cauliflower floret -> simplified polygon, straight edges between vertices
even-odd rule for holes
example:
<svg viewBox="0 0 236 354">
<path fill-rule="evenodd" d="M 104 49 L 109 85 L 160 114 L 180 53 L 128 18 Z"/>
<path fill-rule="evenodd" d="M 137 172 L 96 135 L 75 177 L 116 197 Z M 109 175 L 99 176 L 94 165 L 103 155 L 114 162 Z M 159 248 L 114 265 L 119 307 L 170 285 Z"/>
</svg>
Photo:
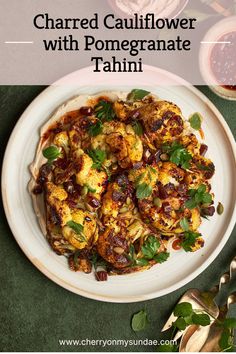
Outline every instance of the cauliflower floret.
<svg viewBox="0 0 236 354">
<path fill-rule="evenodd" d="M 126 168 L 136 162 L 141 161 L 143 152 L 143 147 L 141 139 L 137 136 L 133 130 L 132 126 L 127 126 L 120 122 L 115 122 L 113 121 L 104 123 L 103 132 L 97 136 L 92 138 L 92 148 L 94 149 L 98 148 L 106 151 L 110 158 L 113 162 L 114 156 L 122 168 Z"/>
<path fill-rule="evenodd" d="M 180 142 L 188 151 L 192 155 L 199 155 L 201 145 L 198 140 L 194 134 L 189 134 L 191 135 L 183 135 L 181 138 Z"/>
<path fill-rule="evenodd" d="M 62 233 L 65 239 L 72 245 L 77 249 L 82 249 L 89 245 L 96 243 L 98 237 L 98 233 L 96 221 L 93 215 L 92 216 L 89 212 L 79 209 L 71 214 L 71 219 L 67 225 L 62 228 Z M 77 233 L 70 223 L 73 222 L 80 226 L 81 232 Z"/>
<path fill-rule="evenodd" d="M 132 162 L 133 163 L 141 161 L 143 153 L 143 147 L 141 139 L 136 135 L 127 134 L 125 138 L 127 146 L 128 152 L 129 157 Z"/>
<path fill-rule="evenodd" d="M 129 171 L 129 173 L 128 177 L 130 181 L 136 184 L 140 184 L 145 183 L 152 187 L 154 187 L 155 186 L 157 181 L 158 181 L 158 170 L 157 166 L 145 166 L 147 167 L 142 167 L 138 169 L 133 169 Z"/>
<path fill-rule="evenodd" d="M 184 170 L 183 170 L 175 165 L 174 163 L 169 162 L 165 162 L 163 163 L 159 163 L 159 168 L 158 181 L 162 183 L 164 186 L 169 183 L 173 183 L 174 185 L 178 185 L 179 182 L 184 179 L 185 174 Z"/>
<path fill-rule="evenodd" d="M 47 201 L 50 206 L 54 211 L 59 221 L 62 226 L 66 224 L 70 219 L 71 221 L 71 211 L 65 200 L 68 196 L 67 193 L 62 187 L 54 185 L 52 182 L 47 182 L 46 185 L 46 191 L 47 191 L 46 195 Z"/>
<path fill-rule="evenodd" d="M 102 199 L 102 204 L 101 213 L 104 215 L 108 215 L 113 217 L 116 218 L 119 212 L 119 209 L 121 205 L 121 202 L 117 200 L 115 201 L 113 197 L 113 193 L 120 192 L 120 188 L 117 183 L 110 183 L 108 186 L 107 192 L 104 195 Z"/>
<path fill-rule="evenodd" d="M 157 101 L 144 105 L 137 110 L 138 119 L 141 120 L 146 130 L 152 138 L 152 140 L 156 140 L 157 144 L 161 144 L 165 142 L 172 141 L 178 137 L 182 135 L 184 127 L 181 110 L 178 106 L 170 102 L 166 101 Z"/>
<path fill-rule="evenodd" d="M 54 138 L 53 141 L 54 144 L 60 147 L 62 147 L 66 149 L 68 149 L 68 145 L 69 141 L 68 135 L 66 131 L 62 131 L 62 132 L 57 133 Z"/>
<path fill-rule="evenodd" d="M 80 148 L 81 143 L 80 138 L 80 134 L 75 130 L 73 129 L 68 132 L 69 136 L 69 143 L 72 150 L 76 150 L 76 149 Z"/>
<path fill-rule="evenodd" d="M 97 248 L 99 253 L 105 260 L 113 265 L 117 268 L 123 268 L 129 265 L 130 261 L 126 255 L 129 250 L 129 244 L 126 238 L 125 230 L 122 230 L 118 233 L 115 232 L 114 228 L 109 228 L 107 227 L 105 231 L 101 234 L 99 236 L 97 244 Z"/>
<path fill-rule="evenodd" d="M 88 186 L 93 190 L 94 190 L 96 194 L 101 194 L 104 190 L 104 184 L 107 178 L 106 172 L 102 171 L 96 171 L 98 170 L 92 168 L 93 162 L 92 158 L 86 154 L 79 151 L 77 155 L 79 156 L 80 160 L 81 167 L 80 171 L 76 174 L 76 183 L 82 186 Z"/>
</svg>

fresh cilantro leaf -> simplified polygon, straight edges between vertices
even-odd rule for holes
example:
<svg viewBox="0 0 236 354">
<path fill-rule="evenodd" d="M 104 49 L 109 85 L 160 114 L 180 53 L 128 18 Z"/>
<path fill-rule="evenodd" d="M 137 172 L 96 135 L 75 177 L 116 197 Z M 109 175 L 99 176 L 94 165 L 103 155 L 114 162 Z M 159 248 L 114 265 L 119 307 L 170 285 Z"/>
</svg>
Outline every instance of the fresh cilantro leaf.
<svg viewBox="0 0 236 354">
<path fill-rule="evenodd" d="M 97 253 L 93 253 L 90 259 L 90 260 L 95 270 L 96 271 L 98 267 L 102 267 L 102 268 L 106 269 L 107 265 L 106 261 L 100 257 Z"/>
<path fill-rule="evenodd" d="M 102 122 L 109 121 L 110 121 L 115 118 L 115 113 L 113 109 L 113 103 L 102 99 L 98 103 L 94 108 L 96 117 Z"/>
<path fill-rule="evenodd" d="M 192 317 L 192 320 L 193 324 L 199 325 L 202 326 L 207 326 L 211 323 L 209 315 L 205 314 L 198 314 L 194 313 Z"/>
<path fill-rule="evenodd" d="M 75 232 L 79 234 L 79 233 L 83 232 L 84 227 L 82 226 L 84 225 L 82 225 L 71 220 L 72 221 L 68 221 L 67 224 L 70 228 L 72 228 Z"/>
<path fill-rule="evenodd" d="M 137 258 L 137 256 L 135 252 L 135 248 L 134 248 L 133 244 L 130 245 L 129 254 L 127 256 L 128 258 L 131 262 L 130 266 L 147 266 L 149 263 L 147 259 L 143 258 Z"/>
<path fill-rule="evenodd" d="M 87 184 L 86 183 L 86 187 L 87 187 L 89 192 L 94 193 L 96 193 L 96 189 L 95 189 L 91 187 Z"/>
<path fill-rule="evenodd" d="M 146 183 L 142 183 L 137 186 L 136 193 L 136 197 L 139 199 L 143 199 L 149 197 L 152 193 L 152 187 Z"/>
<path fill-rule="evenodd" d="M 90 136 L 96 136 L 102 133 L 103 127 L 103 125 L 101 121 L 99 119 L 95 124 L 91 125 L 88 129 L 88 132 Z"/>
<path fill-rule="evenodd" d="M 149 94 L 150 94 L 150 92 L 142 89 L 134 89 L 128 94 L 127 99 L 130 101 L 141 100 L 146 96 Z"/>
<path fill-rule="evenodd" d="M 202 196 L 201 202 L 203 203 L 201 204 L 208 204 L 212 202 L 212 197 L 210 193 L 204 193 Z"/>
<path fill-rule="evenodd" d="M 210 193 L 206 192 L 206 185 L 203 184 L 199 186 L 198 189 L 190 189 L 188 192 L 188 193 L 191 198 L 187 201 L 185 203 L 185 207 L 189 209 L 192 209 L 196 207 L 201 204 L 210 204 L 212 201 L 212 196 Z"/>
<path fill-rule="evenodd" d="M 136 121 L 132 124 L 132 128 L 133 127 L 135 133 L 139 136 L 143 135 L 143 128 L 140 122 Z"/>
<path fill-rule="evenodd" d="M 188 325 L 193 324 L 192 318 L 193 312 L 190 316 L 186 316 L 184 317 L 185 321 L 187 324 Z"/>
<path fill-rule="evenodd" d="M 61 152 L 60 151 L 57 147 L 52 145 L 53 146 L 50 146 L 44 149 L 42 153 L 43 153 L 43 155 L 47 160 L 48 158 L 48 163 L 51 163 L 59 157 Z"/>
<path fill-rule="evenodd" d="M 144 243 L 142 247 L 141 246 L 142 253 L 144 257 L 145 258 L 151 260 L 156 255 L 158 248 L 159 250 L 160 244 L 160 243 L 158 239 L 154 236 L 150 235 Z"/>
<path fill-rule="evenodd" d="M 192 159 L 192 155 L 178 142 L 176 141 L 172 143 L 172 145 L 165 144 L 162 146 L 162 150 L 167 153 L 170 157 L 170 161 L 180 166 L 184 169 L 188 169 L 190 166 L 190 160 Z"/>
<path fill-rule="evenodd" d="M 182 220 L 181 218 L 180 225 L 181 227 L 184 231 L 188 231 L 189 229 L 189 223 L 187 218 L 185 216 Z"/>
<path fill-rule="evenodd" d="M 192 315 L 193 311 L 193 309 L 191 303 L 186 302 L 182 302 L 177 304 L 173 312 L 176 317 L 186 317 Z"/>
<path fill-rule="evenodd" d="M 204 171 L 214 171 L 215 169 L 214 165 L 213 164 L 205 165 L 198 163 L 196 165 L 199 170 Z"/>
<path fill-rule="evenodd" d="M 185 207 L 188 209 L 192 209 L 196 208 L 198 204 L 194 199 L 191 199 L 185 202 Z"/>
<path fill-rule="evenodd" d="M 92 158 L 93 162 L 92 168 L 100 170 L 103 168 L 103 164 L 106 159 L 106 152 L 102 150 L 98 149 L 92 149 L 94 150 L 89 150 L 87 151 L 88 155 Z"/>
<path fill-rule="evenodd" d="M 80 242 L 86 242 L 87 240 L 83 232 L 84 228 L 83 225 L 82 225 L 71 220 L 72 221 L 68 221 L 66 225 L 70 227 L 79 237 L 78 238 Z"/>
<path fill-rule="evenodd" d="M 195 113 L 191 115 L 189 119 L 190 124 L 192 128 L 196 130 L 200 130 L 201 128 L 202 118 L 200 114 L 199 113 Z"/>
<path fill-rule="evenodd" d="M 206 185 L 202 184 L 198 187 L 197 192 L 197 193 L 202 194 L 206 192 Z"/>
<path fill-rule="evenodd" d="M 145 329 L 148 323 L 148 321 L 147 312 L 144 310 L 141 311 L 133 315 L 131 324 L 132 328 L 135 332 L 140 331 Z"/>
<path fill-rule="evenodd" d="M 169 344 L 170 345 L 164 344 L 163 345 L 159 345 L 157 348 L 157 352 L 176 352 L 178 351 L 178 347 L 177 345 L 173 345 Z"/>
<path fill-rule="evenodd" d="M 147 259 L 143 258 L 138 258 L 140 259 L 136 259 L 135 264 L 135 265 L 140 266 L 147 266 L 149 263 Z"/>
<path fill-rule="evenodd" d="M 174 321 L 172 325 L 178 329 L 181 330 L 185 330 L 187 326 L 187 324 L 185 320 L 183 319 L 185 318 L 180 317 L 178 318 L 177 319 L 175 322 Z"/>
<path fill-rule="evenodd" d="M 152 258 L 158 263 L 162 263 L 166 261 L 167 261 L 168 257 L 169 259 L 170 254 L 167 252 L 163 252 L 159 253 Z"/>
<path fill-rule="evenodd" d="M 195 232 L 189 231 L 185 232 L 184 231 L 184 236 L 183 240 L 180 245 L 181 245 L 183 249 L 187 252 L 192 252 L 192 248 L 195 244 L 197 239 L 202 235 L 200 234 Z"/>
</svg>

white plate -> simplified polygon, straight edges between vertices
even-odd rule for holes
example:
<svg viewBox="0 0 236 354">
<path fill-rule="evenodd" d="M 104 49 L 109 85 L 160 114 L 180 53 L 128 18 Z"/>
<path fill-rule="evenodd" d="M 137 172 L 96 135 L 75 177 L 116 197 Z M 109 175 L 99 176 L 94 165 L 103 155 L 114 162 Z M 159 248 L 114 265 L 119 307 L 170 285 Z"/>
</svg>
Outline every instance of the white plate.
<svg viewBox="0 0 236 354">
<path fill-rule="evenodd" d="M 53 281 L 67 289 L 83 296 L 103 301 L 118 302 L 131 302 L 147 300 L 167 294 L 181 287 L 199 275 L 216 257 L 220 252 L 228 239 L 235 223 L 235 202 L 236 198 L 235 177 L 236 156 L 234 139 L 226 123 L 220 113 L 209 100 L 196 89 L 189 85 L 183 86 L 174 86 L 184 81 L 169 73 L 146 65 L 144 74 L 106 74 L 93 73 L 91 68 L 82 69 L 66 78 L 63 82 L 77 82 L 73 85 L 51 86 L 44 91 L 33 101 L 20 118 L 10 138 L 3 163 L 2 190 L 5 211 L 12 231 L 18 243 L 26 255 L 37 268 Z M 105 89 L 128 90 L 135 87 L 146 88 L 160 97 L 174 102 L 180 106 L 185 117 L 196 110 L 204 116 L 203 128 L 209 149 L 209 155 L 215 164 L 217 170 L 212 182 L 216 204 L 221 200 L 225 209 L 224 214 L 219 217 L 216 213 L 210 221 L 203 221 L 201 228 L 205 241 L 204 248 L 195 253 L 177 252 L 173 251 L 169 260 L 161 265 L 157 265 L 147 271 L 128 275 L 109 277 L 108 282 L 97 282 L 92 274 L 75 273 L 69 270 L 65 257 L 54 254 L 42 235 L 32 207 L 31 198 L 27 191 L 27 184 L 30 178 L 28 166 L 32 162 L 39 137 L 39 129 L 57 107 L 70 98 L 81 93 L 93 94 Z M 167 82 L 169 86 L 156 86 Z"/>
</svg>

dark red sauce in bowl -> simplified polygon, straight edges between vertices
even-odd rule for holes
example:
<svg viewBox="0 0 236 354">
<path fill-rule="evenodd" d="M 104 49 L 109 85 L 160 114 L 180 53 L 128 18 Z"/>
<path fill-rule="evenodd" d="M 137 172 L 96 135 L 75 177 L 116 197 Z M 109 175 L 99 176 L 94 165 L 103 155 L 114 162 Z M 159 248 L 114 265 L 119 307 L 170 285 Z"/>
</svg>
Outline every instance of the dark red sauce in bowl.
<svg viewBox="0 0 236 354">
<path fill-rule="evenodd" d="M 217 40 L 220 42 L 231 42 L 229 43 L 219 43 L 215 44 L 212 50 L 210 57 L 210 63 L 212 72 L 219 84 L 226 89 L 231 90 L 236 90 L 236 31 L 232 31 L 224 35 Z"/>
</svg>

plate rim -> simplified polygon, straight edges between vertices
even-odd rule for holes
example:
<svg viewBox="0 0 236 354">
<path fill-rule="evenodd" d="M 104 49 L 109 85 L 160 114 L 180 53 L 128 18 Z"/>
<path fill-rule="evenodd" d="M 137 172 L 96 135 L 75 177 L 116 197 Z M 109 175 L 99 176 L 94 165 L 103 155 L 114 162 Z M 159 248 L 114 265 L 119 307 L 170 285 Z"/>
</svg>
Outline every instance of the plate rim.
<svg viewBox="0 0 236 354">
<path fill-rule="evenodd" d="M 54 89 L 58 82 L 61 82 L 62 78 L 54 84 L 47 87 L 38 95 L 34 99 L 23 112 L 17 122 L 9 138 L 5 151 L 2 166 L 2 175 L 1 188 L 3 204 L 4 209 L 8 224 L 15 239 L 22 251 L 36 268 L 48 278 L 58 285 L 76 294 L 95 300 L 116 303 L 130 303 L 149 300 L 169 294 L 179 289 L 193 280 L 205 270 L 215 259 L 220 253 L 227 242 L 231 234 L 236 221 L 236 203 L 234 206 L 232 213 L 231 219 L 221 240 L 215 249 L 211 253 L 210 255 L 195 271 L 176 283 L 164 289 L 151 292 L 149 294 L 133 296 L 117 296 L 102 295 L 75 287 L 51 272 L 50 270 L 41 263 L 39 264 L 36 258 L 24 246 L 18 236 L 14 223 L 11 219 L 7 199 L 7 182 L 6 178 L 9 160 L 8 156 L 10 155 L 15 136 L 18 132 L 22 123 L 26 118 L 29 110 L 44 96 Z M 236 166 L 236 144 L 232 133 L 222 114 L 209 98 L 195 87 L 181 78 L 170 72 L 159 68 L 147 65 L 143 65 L 145 70 L 153 70 L 178 80 L 181 85 L 185 84 L 189 90 L 208 106 L 217 118 L 225 133 L 229 141 L 234 159 L 234 163 Z M 64 79 L 78 72 L 92 70 L 93 66 L 89 66 L 75 71 L 64 77 Z"/>
</svg>

